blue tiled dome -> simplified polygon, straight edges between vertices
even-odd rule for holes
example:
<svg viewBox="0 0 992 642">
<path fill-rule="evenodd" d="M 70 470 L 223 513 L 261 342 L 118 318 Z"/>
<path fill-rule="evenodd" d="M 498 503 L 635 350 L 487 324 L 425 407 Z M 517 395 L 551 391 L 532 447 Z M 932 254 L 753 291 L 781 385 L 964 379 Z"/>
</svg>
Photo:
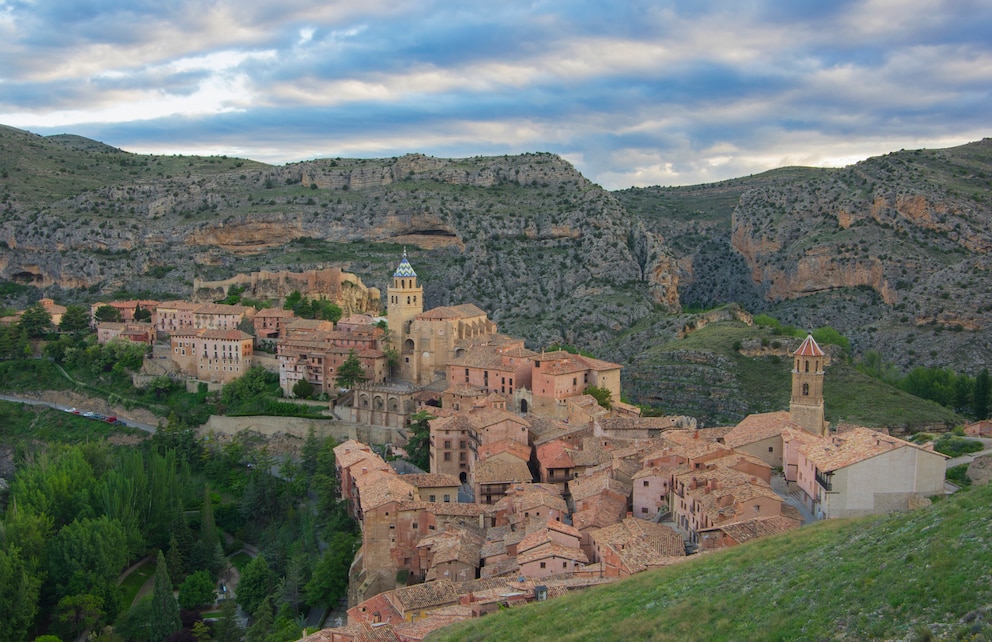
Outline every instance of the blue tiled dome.
<svg viewBox="0 0 992 642">
<path fill-rule="evenodd" d="M 394 278 L 407 278 L 411 277 L 416 278 L 417 276 L 407 258 L 405 250 L 404 249 L 404 254 L 402 259 L 394 274 Z"/>
</svg>

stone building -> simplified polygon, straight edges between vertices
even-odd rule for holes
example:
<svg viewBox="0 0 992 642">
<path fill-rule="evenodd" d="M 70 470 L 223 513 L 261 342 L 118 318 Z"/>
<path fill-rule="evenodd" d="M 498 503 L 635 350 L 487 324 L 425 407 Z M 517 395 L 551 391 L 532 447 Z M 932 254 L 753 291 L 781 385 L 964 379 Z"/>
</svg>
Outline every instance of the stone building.
<svg viewBox="0 0 992 642">
<path fill-rule="evenodd" d="M 181 373 L 202 381 L 226 383 L 243 375 L 252 366 L 253 346 L 253 336 L 238 330 L 212 330 L 194 329 L 174 333 L 170 338 L 171 358 Z"/>
</svg>

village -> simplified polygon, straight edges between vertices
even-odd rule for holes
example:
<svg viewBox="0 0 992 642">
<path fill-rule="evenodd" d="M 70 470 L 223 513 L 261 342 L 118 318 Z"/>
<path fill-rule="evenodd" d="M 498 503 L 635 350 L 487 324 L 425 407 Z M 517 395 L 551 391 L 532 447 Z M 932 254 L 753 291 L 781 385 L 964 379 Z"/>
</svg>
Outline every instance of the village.
<svg viewBox="0 0 992 642">
<path fill-rule="evenodd" d="M 350 438 L 335 448 L 338 485 L 362 531 L 362 542 L 351 568 L 347 625 L 313 634 L 310 640 L 421 639 L 437 627 L 536 600 L 544 600 L 650 569 L 690 561 L 699 555 L 791 529 L 816 520 L 913 509 L 944 490 L 945 455 L 860 425 L 828 425 L 824 418 L 823 384 L 830 357 L 810 335 L 794 350 L 789 410 L 749 415 L 734 426 L 703 427 L 687 416 L 642 417 L 640 409 L 621 401 L 620 365 L 569 351 L 530 351 L 523 340 L 500 334 L 486 312 L 471 304 L 424 309 L 423 287 L 404 253 L 388 287 L 385 323 L 368 314 L 351 314 L 335 322 L 297 318 L 291 311 L 214 303 L 133 301 L 94 304 L 92 312 L 107 305 L 118 311 L 120 321 L 95 321 L 100 344 L 118 337 L 150 345 L 169 337 L 165 368 L 193 383 L 219 387 L 261 363 L 278 373 L 283 394 L 289 398 L 302 380 L 326 398 L 334 416 L 348 423 L 379 427 L 387 436 L 389 453 L 403 455 L 411 437 L 411 416 L 429 419 L 429 470 L 389 462 L 369 444 Z M 358 360 L 363 380 L 346 391 L 336 387 L 340 367 Z M 56 322 L 61 308 L 48 299 L 41 302 Z"/>
</svg>

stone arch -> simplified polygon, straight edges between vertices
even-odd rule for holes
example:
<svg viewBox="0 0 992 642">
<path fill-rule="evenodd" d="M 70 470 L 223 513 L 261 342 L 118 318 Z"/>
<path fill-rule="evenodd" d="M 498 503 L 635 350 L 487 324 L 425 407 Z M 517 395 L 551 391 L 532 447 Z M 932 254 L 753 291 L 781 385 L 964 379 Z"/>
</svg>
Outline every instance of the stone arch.
<svg viewBox="0 0 992 642">
<path fill-rule="evenodd" d="M 367 394 L 362 394 L 360 397 L 360 404 L 361 408 L 363 408 L 367 409 L 369 406 L 369 398 Z"/>
<path fill-rule="evenodd" d="M 388 410 L 391 412 L 399 412 L 399 400 L 395 397 L 389 397 L 388 402 Z"/>
<path fill-rule="evenodd" d="M 406 339 L 403 344 L 403 352 L 413 352 L 415 347 L 413 339 Z"/>
<path fill-rule="evenodd" d="M 383 399 L 381 395 L 376 395 L 373 399 L 373 405 L 375 410 L 383 410 L 384 406 Z"/>
<path fill-rule="evenodd" d="M 520 409 L 521 413 L 525 413 L 525 415 L 528 411 L 528 403 L 526 399 L 521 399 L 520 404 Z"/>
</svg>

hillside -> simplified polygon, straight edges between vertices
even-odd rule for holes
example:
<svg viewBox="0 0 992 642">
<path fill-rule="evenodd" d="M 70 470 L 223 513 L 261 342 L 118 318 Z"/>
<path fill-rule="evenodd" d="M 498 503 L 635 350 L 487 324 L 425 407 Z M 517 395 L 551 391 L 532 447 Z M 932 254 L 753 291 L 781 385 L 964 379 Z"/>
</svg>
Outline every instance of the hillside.
<svg viewBox="0 0 992 642">
<path fill-rule="evenodd" d="M 684 413 L 695 417 L 707 426 L 735 424 L 743 415 L 788 409 L 791 390 L 791 355 L 799 346 L 801 339 L 776 335 L 772 329 L 749 325 L 732 317 L 736 308 L 688 317 L 702 326 L 683 336 L 641 347 L 622 374 L 623 388 L 627 394 L 672 413 Z M 937 404 L 911 395 L 858 372 L 843 356 L 839 347 L 824 345 L 832 356 L 824 381 L 825 413 L 829 422 L 852 422 L 871 427 L 887 427 L 898 433 L 910 433 L 928 429 L 942 431 L 964 423 L 964 418 Z"/>
<path fill-rule="evenodd" d="M 469 302 L 488 310 L 503 332 L 523 337 L 534 350 L 555 343 L 572 344 L 624 365 L 632 402 L 651 402 L 678 413 L 698 410 L 708 421 L 727 421 L 764 404 L 740 395 L 741 386 L 725 386 L 726 393 L 682 407 L 668 385 L 652 385 L 661 364 L 673 375 L 663 381 L 694 378 L 696 366 L 661 356 L 662 348 L 703 317 L 693 310 L 735 301 L 752 314 L 765 312 L 799 327 L 833 326 L 851 339 L 853 355 L 875 348 L 902 367 L 943 365 L 974 375 L 988 363 L 992 294 L 986 286 L 992 267 L 992 139 L 945 150 L 900 151 L 840 169 L 787 168 L 713 184 L 674 188 L 639 188 L 610 193 L 593 184 L 562 158 L 547 153 L 445 160 L 414 154 L 388 159 L 321 159 L 277 167 L 238 158 L 137 155 L 73 135 L 43 137 L 0 125 L 0 282 L 9 304 L 22 306 L 45 293 L 62 303 L 87 302 L 116 294 L 168 298 L 191 296 L 194 277 L 215 281 L 258 270 L 295 270 L 341 267 L 382 291 L 404 247 L 425 286 L 426 307 Z M 732 381 L 740 371 L 717 359 L 707 377 Z"/>
<path fill-rule="evenodd" d="M 992 541 L 987 537 L 992 527 L 992 486 L 962 492 L 929 508 L 909 513 L 850 520 L 832 520 L 694 559 L 683 564 L 636 575 L 617 583 L 546 602 L 516 608 L 438 631 L 430 640 L 630 640 L 941 639 L 988 639 L 992 634 Z"/>
</svg>

